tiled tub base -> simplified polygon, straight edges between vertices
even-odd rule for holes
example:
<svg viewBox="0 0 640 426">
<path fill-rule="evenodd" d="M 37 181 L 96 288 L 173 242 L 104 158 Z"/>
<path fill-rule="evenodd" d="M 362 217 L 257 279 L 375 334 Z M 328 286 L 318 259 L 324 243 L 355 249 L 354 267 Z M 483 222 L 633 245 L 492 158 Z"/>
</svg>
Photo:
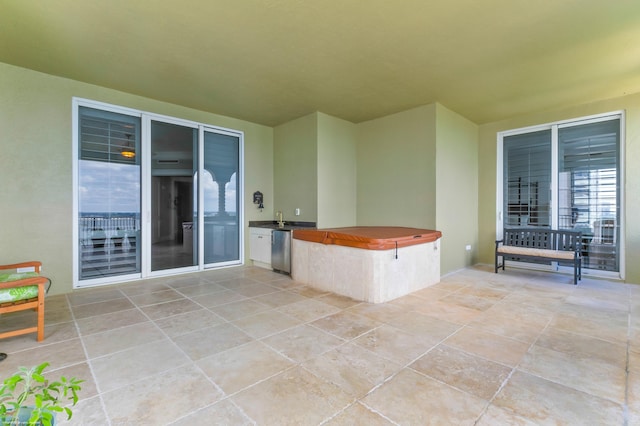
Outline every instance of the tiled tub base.
<svg viewBox="0 0 640 426">
<path fill-rule="evenodd" d="M 389 301 L 440 282 L 440 240 L 389 250 L 368 250 L 337 245 L 328 245 L 296 239 L 292 239 L 292 278 L 296 281 L 309 285 L 317 289 L 328 291 L 371 303 L 380 303 Z"/>
</svg>

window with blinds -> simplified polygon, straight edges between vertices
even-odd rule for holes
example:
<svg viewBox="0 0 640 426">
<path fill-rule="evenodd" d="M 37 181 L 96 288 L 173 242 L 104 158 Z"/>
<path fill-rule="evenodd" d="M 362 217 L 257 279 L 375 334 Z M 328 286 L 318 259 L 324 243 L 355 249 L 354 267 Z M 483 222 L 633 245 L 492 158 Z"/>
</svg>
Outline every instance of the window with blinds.
<svg viewBox="0 0 640 426">
<path fill-rule="evenodd" d="M 537 226 L 548 227 L 550 223 L 550 205 L 549 190 L 551 182 L 551 134 L 550 130 L 535 132 L 505 137 L 503 148 L 504 156 L 503 189 L 504 199 L 505 225 L 510 227 L 523 226 Z"/>
<path fill-rule="evenodd" d="M 620 209 L 619 170 L 620 120 L 616 119 L 581 125 L 561 128 L 558 130 L 559 216 L 559 227 L 580 230 L 583 235 L 584 250 L 583 255 L 583 262 L 587 268 L 615 271 L 619 270 L 618 259 L 618 247 L 620 223 L 619 216 Z"/>
<path fill-rule="evenodd" d="M 621 115 L 605 116 L 541 126 L 535 132 L 525 128 L 522 133 L 512 132 L 502 137 L 503 168 L 502 173 L 502 227 L 547 227 L 580 231 L 582 235 L 582 248 L 583 268 L 615 272 L 620 270 L 621 225 L 620 220 L 622 185 L 620 171 Z"/>
<path fill-rule="evenodd" d="M 140 160 L 139 151 L 140 129 L 140 117 L 131 116 L 84 107 L 79 107 L 78 196 L 78 235 L 79 277 L 83 280 L 138 273 L 140 272 Z"/>
</svg>

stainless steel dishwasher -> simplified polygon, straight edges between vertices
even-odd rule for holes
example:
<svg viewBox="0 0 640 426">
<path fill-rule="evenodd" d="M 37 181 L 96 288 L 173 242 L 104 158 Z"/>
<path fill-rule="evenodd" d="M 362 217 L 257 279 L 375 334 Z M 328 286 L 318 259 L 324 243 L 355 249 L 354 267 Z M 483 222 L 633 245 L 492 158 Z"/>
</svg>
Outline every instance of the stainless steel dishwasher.
<svg viewBox="0 0 640 426">
<path fill-rule="evenodd" d="M 291 270 L 291 234 L 290 230 L 284 230 L 274 229 L 272 232 L 271 261 L 272 270 L 280 272 L 290 274 Z"/>
</svg>

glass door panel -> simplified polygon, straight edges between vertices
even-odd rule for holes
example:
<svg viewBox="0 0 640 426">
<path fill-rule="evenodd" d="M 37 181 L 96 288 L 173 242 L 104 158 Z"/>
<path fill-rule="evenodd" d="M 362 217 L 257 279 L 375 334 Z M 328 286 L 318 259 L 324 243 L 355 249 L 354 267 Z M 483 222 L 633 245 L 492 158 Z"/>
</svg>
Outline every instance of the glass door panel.
<svg viewBox="0 0 640 426">
<path fill-rule="evenodd" d="M 141 122 L 139 117 L 98 110 L 85 107 L 79 107 L 78 215 L 78 233 L 79 279 L 86 280 L 140 273 L 140 201 L 141 197 L 140 132 Z"/>
<path fill-rule="evenodd" d="M 504 202 L 503 210 L 505 214 L 504 223 L 506 227 L 527 227 L 534 226 L 547 227 L 551 225 L 550 220 L 551 204 L 550 189 L 552 172 L 551 159 L 551 151 L 552 147 L 550 130 L 541 131 L 504 137 L 503 148 L 504 156 L 503 186 Z"/>
<path fill-rule="evenodd" d="M 565 229 L 573 229 L 581 231 L 583 238 L 583 268 L 611 271 L 619 271 L 620 198 L 619 183 L 619 157 L 620 121 L 616 119 L 569 127 L 563 127 L 558 130 L 559 192 L 559 227 Z"/>
<path fill-rule="evenodd" d="M 151 121 L 151 239 L 151 271 L 155 271 L 196 266 L 198 262 L 197 247 L 197 238 L 194 238 L 194 226 L 196 207 L 194 184 L 194 176 L 197 169 L 197 129 L 158 121 Z"/>
<path fill-rule="evenodd" d="M 203 191 L 204 207 L 203 211 L 204 225 L 204 263 L 208 264 L 235 261 L 240 260 L 239 245 L 240 236 L 239 217 L 240 207 L 239 186 L 239 166 L 240 140 L 238 136 L 204 131 L 204 167 L 201 184 Z"/>
</svg>

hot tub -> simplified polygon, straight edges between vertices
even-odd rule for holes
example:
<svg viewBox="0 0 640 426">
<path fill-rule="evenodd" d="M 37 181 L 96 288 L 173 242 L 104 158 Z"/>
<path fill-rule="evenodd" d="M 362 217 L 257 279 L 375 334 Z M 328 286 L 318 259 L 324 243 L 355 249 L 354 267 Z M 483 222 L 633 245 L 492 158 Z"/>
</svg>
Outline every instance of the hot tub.
<svg viewBox="0 0 640 426">
<path fill-rule="evenodd" d="M 350 227 L 346 228 L 314 229 L 299 229 L 293 231 L 292 252 L 292 279 L 321 290 L 329 291 L 363 301 L 374 303 L 386 302 L 437 283 L 440 279 L 440 258 L 439 241 L 442 233 L 433 230 L 402 227 Z"/>
</svg>

